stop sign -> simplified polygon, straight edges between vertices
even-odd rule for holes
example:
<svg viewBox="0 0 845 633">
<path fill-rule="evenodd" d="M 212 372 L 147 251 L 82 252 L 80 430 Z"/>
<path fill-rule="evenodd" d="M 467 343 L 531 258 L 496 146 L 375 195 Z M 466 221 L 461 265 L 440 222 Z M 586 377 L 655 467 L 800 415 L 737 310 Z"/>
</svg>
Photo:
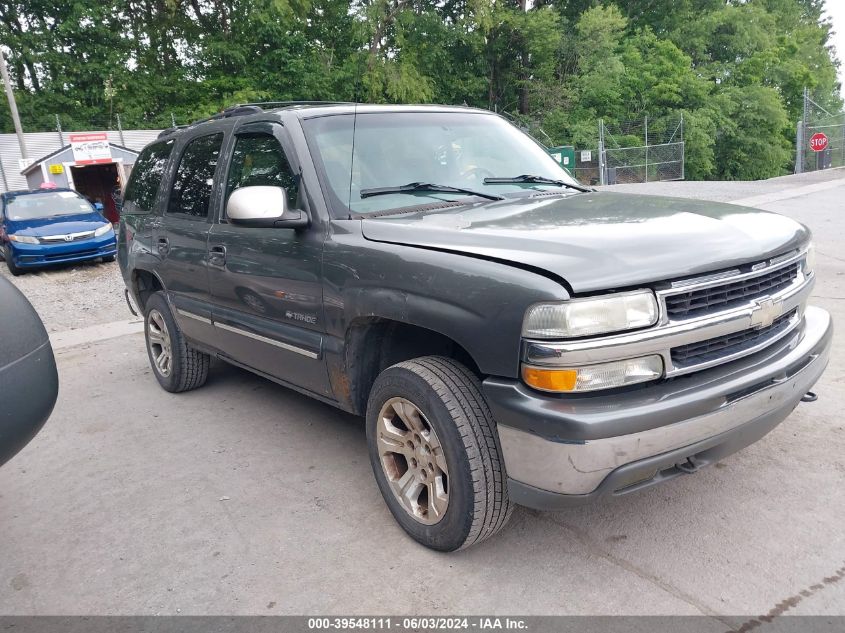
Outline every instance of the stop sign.
<svg viewBox="0 0 845 633">
<path fill-rule="evenodd" d="M 824 133 L 818 132 L 813 135 L 810 139 L 809 142 L 810 147 L 813 151 L 818 152 L 822 151 L 827 148 L 828 144 L 828 137 Z"/>
</svg>

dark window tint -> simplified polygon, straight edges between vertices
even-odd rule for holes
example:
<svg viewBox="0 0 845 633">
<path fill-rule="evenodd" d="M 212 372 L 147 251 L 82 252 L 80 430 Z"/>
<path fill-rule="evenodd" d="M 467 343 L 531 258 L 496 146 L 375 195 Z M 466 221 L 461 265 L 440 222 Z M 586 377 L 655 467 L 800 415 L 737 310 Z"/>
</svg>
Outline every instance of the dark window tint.
<svg viewBox="0 0 845 633">
<path fill-rule="evenodd" d="M 286 189 L 289 207 L 293 208 L 297 207 L 298 190 L 298 178 L 293 174 L 281 146 L 276 138 L 267 134 L 238 135 L 228 177 L 227 196 L 237 188 L 249 186 L 278 186 Z"/>
<path fill-rule="evenodd" d="M 213 183 L 213 179 L 223 137 L 222 133 L 197 138 L 190 142 L 183 152 L 170 194 L 168 209 L 168 213 L 176 213 L 198 218 L 207 218 Z"/>
<path fill-rule="evenodd" d="M 161 180 L 175 141 L 171 140 L 161 143 L 156 143 L 145 148 L 141 153 L 136 161 L 124 194 L 123 213 L 148 213 L 152 211 Z"/>
</svg>

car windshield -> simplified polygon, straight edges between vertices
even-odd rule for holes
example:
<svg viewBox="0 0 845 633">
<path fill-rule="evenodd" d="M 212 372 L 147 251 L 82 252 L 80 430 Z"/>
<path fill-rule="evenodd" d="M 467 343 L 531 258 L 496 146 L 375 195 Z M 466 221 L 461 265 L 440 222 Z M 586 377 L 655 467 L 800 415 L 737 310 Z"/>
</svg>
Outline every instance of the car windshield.
<svg viewBox="0 0 845 633">
<path fill-rule="evenodd" d="M 40 219 L 58 216 L 73 215 L 83 213 L 91 213 L 93 209 L 90 203 L 76 193 L 69 191 L 52 191 L 43 193 L 25 194 L 7 198 L 6 205 L 6 216 L 8 220 L 16 221 Z"/>
<path fill-rule="evenodd" d="M 473 190 L 494 196 L 510 196 L 529 190 L 561 188 L 563 183 L 578 184 L 537 142 L 498 116 L 481 112 L 391 112 L 348 114 L 317 117 L 303 121 L 311 152 L 322 169 L 332 207 L 337 217 L 345 217 L 350 211 L 359 214 L 371 214 L 400 208 L 470 198 L 468 193 L 436 191 L 445 187 Z M 372 189 L 402 187 L 402 191 L 373 196 Z M 538 182 L 517 177 L 528 175 L 559 182 Z M 436 188 L 402 186 L 419 183 L 435 183 Z M 509 182 L 485 182 L 485 179 L 505 179 Z"/>
</svg>

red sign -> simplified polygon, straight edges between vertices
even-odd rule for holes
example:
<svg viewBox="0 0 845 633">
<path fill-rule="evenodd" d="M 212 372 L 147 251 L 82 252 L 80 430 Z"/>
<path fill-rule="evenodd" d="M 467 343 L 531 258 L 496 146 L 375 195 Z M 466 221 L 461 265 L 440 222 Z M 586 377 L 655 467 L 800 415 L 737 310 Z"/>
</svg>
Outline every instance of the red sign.
<svg viewBox="0 0 845 633">
<path fill-rule="evenodd" d="M 828 144 L 828 137 L 823 133 L 820 132 L 815 134 L 810 138 L 809 143 L 810 147 L 813 151 L 818 152 L 822 151 L 827 148 Z"/>
<path fill-rule="evenodd" d="M 113 162 L 106 132 L 100 132 L 97 133 L 70 134 L 69 139 L 73 150 L 74 160 L 77 165 L 82 165 L 100 163 L 108 163 Z"/>
</svg>

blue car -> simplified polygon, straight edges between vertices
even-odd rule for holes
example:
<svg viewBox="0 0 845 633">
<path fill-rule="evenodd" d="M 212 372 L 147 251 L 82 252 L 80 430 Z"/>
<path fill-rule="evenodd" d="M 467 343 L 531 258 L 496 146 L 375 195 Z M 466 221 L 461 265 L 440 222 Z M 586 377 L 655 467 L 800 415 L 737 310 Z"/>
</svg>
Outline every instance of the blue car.
<svg viewBox="0 0 845 633">
<path fill-rule="evenodd" d="M 51 189 L 47 190 L 15 191 L 0 194 L 0 240 L 4 259 L 12 275 L 18 275 L 29 269 L 55 264 L 89 260 L 100 258 L 104 261 L 114 261 L 116 254 L 116 239 L 112 224 L 84 198 L 76 192 L 68 189 Z"/>
</svg>

